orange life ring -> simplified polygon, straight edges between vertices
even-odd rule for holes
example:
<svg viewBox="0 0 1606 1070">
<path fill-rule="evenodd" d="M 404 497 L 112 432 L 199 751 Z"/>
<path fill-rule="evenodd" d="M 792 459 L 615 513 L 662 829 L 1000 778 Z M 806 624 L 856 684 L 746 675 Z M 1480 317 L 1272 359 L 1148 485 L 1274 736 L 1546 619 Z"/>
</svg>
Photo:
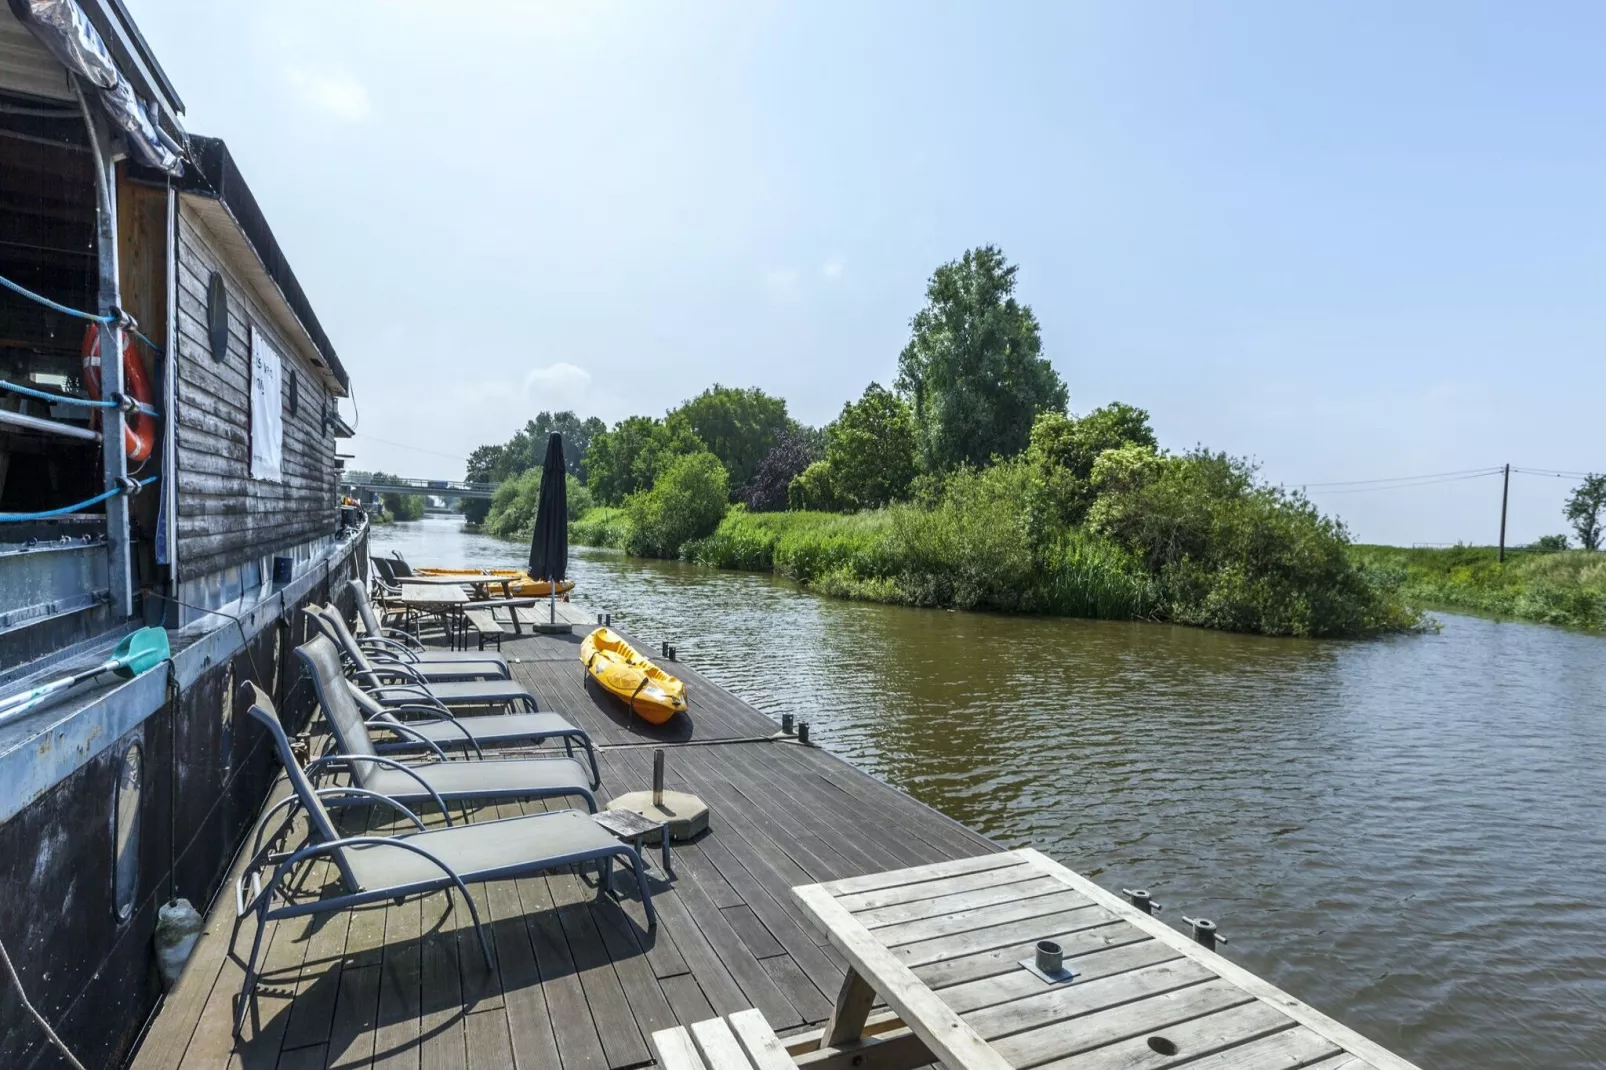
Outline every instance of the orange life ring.
<svg viewBox="0 0 1606 1070">
<path fill-rule="evenodd" d="M 125 454 L 130 462 L 143 462 L 150 456 L 154 443 L 154 428 L 152 418 L 137 410 L 126 415 L 124 437 Z M 133 334 L 126 335 L 123 353 L 124 393 L 146 406 L 152 406 L 152 392 L 141 360 L 135 350 Z M 86 328 L 82 348 L 82 368 L 86 389 L 91 399 L 100 400 L 102 389 L 100 341 L 102 325 L 92 322 Z"/>
</svg>

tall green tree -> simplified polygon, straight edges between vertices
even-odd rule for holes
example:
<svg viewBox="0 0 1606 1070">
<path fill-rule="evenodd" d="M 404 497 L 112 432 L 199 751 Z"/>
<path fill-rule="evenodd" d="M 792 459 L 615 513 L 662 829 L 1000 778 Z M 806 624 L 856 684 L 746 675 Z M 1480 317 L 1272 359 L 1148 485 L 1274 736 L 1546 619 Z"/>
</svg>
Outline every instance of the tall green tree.
<svg viewBox="0 0 1606 1070">
<path fill-rule="evenodd" d="M 717 383 L 670 414 L 683 416 L 692 432 L 721 462 L 727 471 L 731 489 L 738 491 L 750 483 L 761 462 L 790 424 L 784 399 L 771 396 L 757 388 L 729 388 Z"/>
<path fill-rule="evenodd" d="M 1025 449 L 1034 419 L 1043 411 L 1064 411 L 1069 394 L 1062 379 L 1042 354 L 1039 325 L 1030 307 L 1020 304 L 1014 296 L 1018 267 L 1008 263 L 1000 249 L 991 245 L 967 251 L 960 259 L 940 266 L 928 282 L 926 306 L 911 320 L 911 339 L 900 355 L 898 387 L 911 401 L 923 464 L 931 471 L 946 471 L 961 465 L 985 466 L 995 456 L 1012 456 Z"/>
<path fill-rule="evenodd" d="M 598 434 L 591 440 L 585 460 L 585 477 L 597 502 L 618 506 L 629 495 L 652 486 L 660 473 L 674 458 L 703 451 L 705 447 L 684 415 L 678 411 L 661 420 L 643 416 L 632 416 L 620 421 L 610 430 Z"/>
<path fill-rule="evenodd" d="M 842 506 L 851 509 L 878 508 L 904 496 L 916 474 L 917 435 L 910 407 L 894 393 L 872 381 L 859 400 L 845 404 L 837 420 L 828 427 L 825 460 L 829 467 L 831 485 Z"/>
<path fill-rule="evenodd" d="M 1603 533 L 1603 516 L 1606 512 L 1606 475 L 1592 473 L 1570 494 L 1565 506 L 1565 515 L 1573 527 L 1583 549 L 1593 551 L 1601 549 Z"/>
</svg>

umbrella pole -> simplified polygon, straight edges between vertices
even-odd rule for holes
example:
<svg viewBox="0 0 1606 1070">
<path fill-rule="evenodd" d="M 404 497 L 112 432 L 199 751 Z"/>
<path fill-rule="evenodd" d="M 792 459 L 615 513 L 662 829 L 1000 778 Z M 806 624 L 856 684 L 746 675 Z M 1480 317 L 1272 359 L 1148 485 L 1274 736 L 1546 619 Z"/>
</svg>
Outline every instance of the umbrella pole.
<svg viewBox="0 0 1606 1070">
<path fill-rule="evenodd" d="M 555 624 L 555 595 L 556 581 L 552 581 L 549 591 L 549 623 Z"/>
</svg>

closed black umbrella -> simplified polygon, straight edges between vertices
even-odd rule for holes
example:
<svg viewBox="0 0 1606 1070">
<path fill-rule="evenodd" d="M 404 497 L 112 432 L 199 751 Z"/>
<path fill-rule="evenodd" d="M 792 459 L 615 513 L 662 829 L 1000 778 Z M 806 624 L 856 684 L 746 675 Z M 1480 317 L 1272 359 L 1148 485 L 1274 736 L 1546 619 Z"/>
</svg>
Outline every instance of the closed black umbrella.
<svg viewBox="0 0 1606 1070">
<path fill-rule="evenodd" d="M 567 536 L 566 472 L 561 434 L 551 433 L 549 437 L 542 469 L 542 478 L 529 560 L 529 573 L 534 579 L 550 581 L 552 588 L 552 617 L 555 622 L 555 594 L 558 581 L 565 579 L 568 561 Z"/>
</svg>

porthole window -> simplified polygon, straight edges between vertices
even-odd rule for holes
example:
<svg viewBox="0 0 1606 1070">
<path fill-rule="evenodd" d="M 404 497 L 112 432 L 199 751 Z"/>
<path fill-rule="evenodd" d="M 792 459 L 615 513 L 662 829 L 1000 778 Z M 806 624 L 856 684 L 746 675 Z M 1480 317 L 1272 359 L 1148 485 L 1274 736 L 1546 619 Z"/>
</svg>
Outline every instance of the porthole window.
<svg viewBox="0 0 1606 1070">
<path fill-rule="evenodd" d="M 288 410 L 291 417 L 297 416 L 299 406 L 299 378 L 293 369 L 289 371 L 288 386 Z"/>
<path fill-rule="evenodd" d="M 143 775 L 141 746 L 135 742 L 125 752 L 117 774 L 113 818 L 113 849 L 114 903 L 118 921 L 126 920 L 133 912 L 137 890 L 139 863 L 139 817 Z"/>
<path fill-rule="evenodd" d="M 227 354 L 228 332 L 228 311 L 227 294 L 221 273 L 213 272 L 209 279 L 207 309 L 209 340 L 213 359 L 221 362 Z"/>
</svg>

